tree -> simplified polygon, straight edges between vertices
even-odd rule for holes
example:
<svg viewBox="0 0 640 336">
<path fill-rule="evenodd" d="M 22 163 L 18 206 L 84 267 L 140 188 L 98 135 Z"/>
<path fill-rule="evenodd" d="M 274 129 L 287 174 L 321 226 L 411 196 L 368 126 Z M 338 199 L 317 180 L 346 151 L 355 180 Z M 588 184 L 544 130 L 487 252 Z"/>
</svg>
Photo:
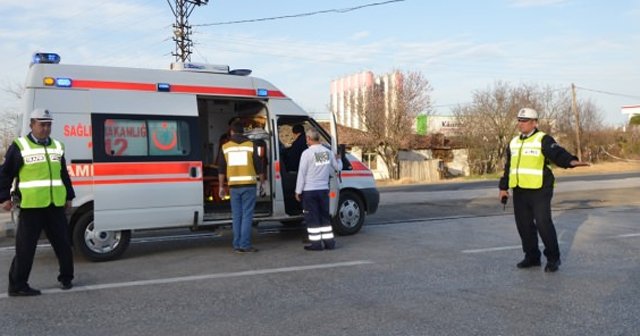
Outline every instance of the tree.
<svg viewBox="0 0 640 336">
<path fill-rule="evenodd" d="M 401 149 L 409 147 L 411 139 L 409 135 L 413 133 L 413 125 L 418 114 L 432 114 L 432 103 L 430 94 L 432 88 L 428 80 L 419 72 L 409 71 L 403 72 L 395 70 L 390 74 L 382 77 L 369 87 L 362 89 L 355 89 L 348 94 L 346 105 L 356 117 L 365 133 L 357 139 L 357 145 L 362 146 L 364 150 L 376 152 L 383 160 L 389 171 L 389 178 L 394 179 L 399 179 L 399 170 L 398 153 Z"/>
<path fill-rule="evenodd" d="M 19 117 L 17 111 L 12 108 L 7 108 L 0 113 L 0 157 L 4 158 L 5 151 L 17 135 L 17 129 Z M 24 87 L 18 84 L 5 83 L 0 90 L 11 96 L 11 99 L 20 100 L 24 91 Z"/>
<path fill-rule="evenodd" d="M 571 109 L 571 102 L 567 89 L 554 89 L 550 87 L 543 88 L 524 84 L 516 86 L 503 82 L 496 82 L 494 86 L 482 91 L 473 92 L 473 100 L 471 104 L 454 108 L 453 112 L 461 128 L 462 140 L 469 153 L 469 162 L 472 172 L 476 174 L 484 174 L 493 173 L 499 170 L 509 142 L 517 134 L 516 121 L 517 111 L 523 107 L 530 107 L 536 109 L 539 114 L 538 128 L 550 134 L 562 145 L 572 152 L 576 152 L 575 134 L 576 130 L 580 132 L 582 139 L 582 146 L 587 154 L 595 152 L 600 145 L 598 138 L 593 136 L 603 128 L 599 108 L 590 100 L 578 100 L 578 110 L 580 114 L 580 125 L 576 128 L 574 116 Z"/>
<path fill-rule="evenodd" d="M 464 147 L 468 148 L 469 154 L 469 164 L 473 174 L 495 173 L 498 165 L 504 156 L 507 145 L 516 133 L 515 125 L 517 113 L 521 107 L 531 107 L 541 112 L 541 102 L 536 97 L 535 88 L 527 85 L 522 85 L 518 87 L 511 87 L 508 83 L 497 81 L 493 87 L 483 91 L 477 91 L 473 93 L 472 103 L 465 106 L 458 106 L 453 109 L 453 113 L 461 130 L 461 137 Z"/>
</svg>

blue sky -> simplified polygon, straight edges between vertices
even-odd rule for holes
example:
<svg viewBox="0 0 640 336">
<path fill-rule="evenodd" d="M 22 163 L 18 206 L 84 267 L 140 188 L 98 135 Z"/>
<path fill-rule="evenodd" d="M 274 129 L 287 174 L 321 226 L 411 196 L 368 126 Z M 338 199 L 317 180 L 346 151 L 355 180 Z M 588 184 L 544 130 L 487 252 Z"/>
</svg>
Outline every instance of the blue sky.
<svg viewBox="0 0 640 336">
<path fill-rule="evenodd" d="M 640 104 L 640 0 L 597 1 L 593 0 L 455 0 L 443 1 L 407 0 L 339 14 L 335 13 L 254 23 L 223 25 L 206 25 L 221 22 L 279 16 L 365 5 L 383 0 L 266 1 L 244 0 L 210 0 L 208 5 L 196 8 L 190 18 L 195 46 L 192 61 L 229 65 L 233 68 L 251 68 L 254 75 L 269 80 L 309 111 L 319 113 L 327 110 L 330 80 L 365 70 L 381 74 L 397 69 L 422 72 L 432 85 L 437 114 L 448 114 L 452 105 L 470 102 L 473 90 L 485 90 L 499 80 L 515 84 L 533 84 L 569 89 L 572 82 L 581 88 L 577 93 L 579 98 L 590 99 L 600 107 L 606 122 L 617 126 L 627 119 L 619 110 L 622 105 Z M 161 68 L 168 68 L 174 46 L 171 40 L 173 16 L 166 0 L 113 0 L 91 1 L 63 0 L 0 0 L 0 63 L 1 85 L 23 83 L 32 53 L 37 50 L 59 52 L 63 63 Z M 16 107 L 19 103 L 4 94 L 0 110 Z"/>
</svg>

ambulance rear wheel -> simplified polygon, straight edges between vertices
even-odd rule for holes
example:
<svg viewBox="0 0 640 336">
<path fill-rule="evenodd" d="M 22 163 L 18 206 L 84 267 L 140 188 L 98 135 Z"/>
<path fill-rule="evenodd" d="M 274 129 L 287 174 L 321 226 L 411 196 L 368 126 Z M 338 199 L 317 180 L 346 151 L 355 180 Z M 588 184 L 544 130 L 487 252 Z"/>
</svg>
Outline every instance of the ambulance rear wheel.
<svg viewBox="0 0 640 336">
<path fill-rule="evenodd" d="M 336 216 L 332 219 L 333 223 L 333 229 L 337 235 L 351 235 L 357 233 L 361 228 L 364 222 L 365 214 L 365 210 L 362 199 L 355 193 L 351 191 L 345 191 L 340 193 L 338 207 Z"/>
<path fill-rule="evenodd" d="M 93 212 L 89 211 L 81 215 L 74 226 L 73 231 L 74 246 L 88 259 L 92 261 L 105 261 L 117 259 L 125 252 L 130 243 L 131 231 L 127 230 L 115 231 L 101 231 L 95 230 Z"/>
</svg>

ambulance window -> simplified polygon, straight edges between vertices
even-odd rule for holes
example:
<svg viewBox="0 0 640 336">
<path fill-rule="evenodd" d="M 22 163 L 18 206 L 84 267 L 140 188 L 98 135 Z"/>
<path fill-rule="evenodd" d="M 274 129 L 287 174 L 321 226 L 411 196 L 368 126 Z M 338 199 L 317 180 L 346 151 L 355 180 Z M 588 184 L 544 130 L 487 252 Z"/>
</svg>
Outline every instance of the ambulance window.
<svg viewBox="0 0 640 336">
<path fill-rule="evenodd" d="M 187 123 L 183 121 L 178 121 L 172 120 L 168 121 L 156 120 L 149 120 L 148 125 L 150 140 L 150 148 L 149 155 L 154 156 L 181 156 L 190 154 L 189 128 Z"/>
<path fill-rule="evenodd" d="M 148 149 L 146 121 L 144 120 L 106 119 L 104 123 L 105 147 L 105 153 L 109 156 L 136 156 L 147 155 Z"/>
<path fill-rule="evenodd" d="M 190 154 L 191 150 L 188 124 L 184 121 L 168 120 L 112 119 L 106 119 L 104 123 L 105 147 L 105 152 L 107 156 L 185 156 Z"/>
</svg>

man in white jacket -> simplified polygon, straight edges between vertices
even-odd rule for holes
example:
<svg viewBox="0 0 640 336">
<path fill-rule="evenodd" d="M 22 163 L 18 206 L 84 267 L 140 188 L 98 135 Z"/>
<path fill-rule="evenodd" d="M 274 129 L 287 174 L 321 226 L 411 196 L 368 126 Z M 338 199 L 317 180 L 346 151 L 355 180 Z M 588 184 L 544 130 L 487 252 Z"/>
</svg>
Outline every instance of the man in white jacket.
<svg viewBox="0 0 640 336">
<path fill-rule="evenodd" d="M 302 203 L 304 216 L 307 227 L 310 245 L 304 246 L 305 250 L 314 251 L 320 251 L 324 249 L 335 249 L 335 242 L 329 212 L 329 178 L 342 168 L 342 164 L 331 151 L 320 143 L 320 135 L 316 129 L 310 129 L 305 132 L 308 148 L 301 155 L 295 192 L 296 199 Z"/>
</svg>

